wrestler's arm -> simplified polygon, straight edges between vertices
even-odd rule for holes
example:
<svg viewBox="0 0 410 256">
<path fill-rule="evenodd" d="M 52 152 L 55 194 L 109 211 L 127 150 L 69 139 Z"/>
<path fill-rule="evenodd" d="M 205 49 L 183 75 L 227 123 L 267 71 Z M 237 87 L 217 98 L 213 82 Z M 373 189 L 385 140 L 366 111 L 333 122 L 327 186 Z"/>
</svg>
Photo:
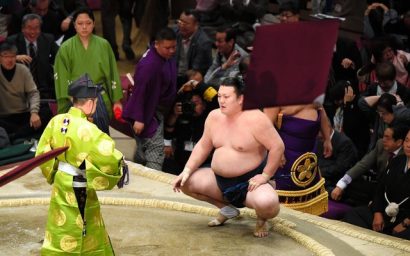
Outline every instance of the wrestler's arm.
<svg viewBox="0 0 410 256">
<path fill-rule="evenodd" d="M 185 167 L 190 169 L 192 173 L 193 172 L 196 171 L 199 167 L 207 158 L 211 152 L 213 148 L 211 129 L 212 128 L 214 123 L 215 123 L 215 117 L 214 119 L 215 110 L 210 113 L 205 122 L 203 134 L 201 138 L 195 146 L 185 166 Z"/>
<path fill-rule="evenodd" d="M 174 192 L 179 192 L 181 188 L 188 179 L 193 172 L 197 170 L 199 166 L 203 163 L 211 152 L 213 148 L 211 133 L 211 127 L 215 121 L 213 116 L 216 110 L 213 110 L 208 116 L 205 122 L 203 134 L 201 138 L 195 146 L 183 170 L 180 175 L 176 177 L 172 183 Z"/>
<path fill-rule="evenodd" d="M 254 119 L 253 132 L 253 136 L 259 143 L 265 147 L 268 152 L 266 165 L 263 170 L 263 173 L 255 176 L 252 180 L 258 184 L 263 184 L 270 180 L 270 179 L 275 173 L 281 163 L 281 156 L 283 155 L 285 146 L 277 131 L 266 116 L 262 115 Z"/>
</svg>

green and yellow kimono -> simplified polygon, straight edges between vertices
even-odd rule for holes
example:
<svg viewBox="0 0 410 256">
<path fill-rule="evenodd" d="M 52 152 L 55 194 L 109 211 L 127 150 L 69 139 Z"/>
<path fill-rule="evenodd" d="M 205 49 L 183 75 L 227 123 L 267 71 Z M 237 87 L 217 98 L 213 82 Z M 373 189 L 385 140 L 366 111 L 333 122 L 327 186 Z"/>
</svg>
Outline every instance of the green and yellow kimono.
<svg viewBox="0 0 410 256">
<path fill-rule="evenodd" d="M 58 113 L 66 113 L 70 106 L 70 102 L 68 94 L 68 87 L 71 82 L 77 79 L 85 73 L 88 73 L 92 80 L 96 84 L 101 84 L 103 88 L 102 97 L 110 118 L 112 118 L 112 104 L 122 98 L 123 94 L 115 58 L 110 45 L 105 39 L 95 35 L 90 36 L 88 48 L 84 48 L 78 36 L 76 34 L 61 45 L 55 59 L 54 72 L 56 95 L 58 106 Z"/>
<path fill-rule="evenodd" d="M 122 175 L 122 153 L 115 149 L 115 142 L 107 135 L 86 119 L 85 115 L 80 109 L 72 107 L 68 113 L 55 116 L 49 123 L 40 139 L 37 150 L 36 155 L 42 154 L 58 147 L 69 146 L 66 152 L 40 166 L 41 170 L 47 181 L 52 187 L 50 204 L 44 242 L 41 251 L 41 255 L 113 255 L 112 247 L 101 215 L 99 202 L 97 197 L 96 190 L 108 190 L 113 188 L 118 182 Z M 77 168 L 81 165 L 85 167 L 86 187 L 86 193 L 87 197 L 84 212 L 84 220 L 81 216 L 73 187 L 73 176 L 59 169 L 59 162 L 63 162 Z"/>
</svg>

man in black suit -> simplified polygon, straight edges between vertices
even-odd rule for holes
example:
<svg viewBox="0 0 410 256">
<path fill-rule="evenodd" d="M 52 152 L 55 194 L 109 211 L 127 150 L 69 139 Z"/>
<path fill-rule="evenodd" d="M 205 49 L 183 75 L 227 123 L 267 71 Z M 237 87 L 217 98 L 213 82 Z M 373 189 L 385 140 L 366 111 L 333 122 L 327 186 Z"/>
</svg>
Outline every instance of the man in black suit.
<svg viewBox="0 0 410 256">
<path fill-rule="evenodd" d="M 212 63 L 212 42 L 203 30 L 199 26 L 199 17 L 197 12 L 193 10 L 184 10 L 181 14 L 178 20 L 177 39 L 177 45 L 176 58 L 178 70 L 178 86 L 180 86 L 187 81 L 186 72 L 189 70 L 199 71 L 203 77 Z"/>
<path fill-rule="evenodd" d="M 53 67 L 54 59 L 59 47 L 55 43 L 53 35 L 41 32 L 42 18 L 36 14 L 26 14 L 22 20 L 22 32 L 8 37 L 7 41 L 17 46 L 18 50 L 17 55 L 17 61 L 21 63 L 25 64 L 29 67 L 40 94 L 40 99 L 55 99 L 55 94 L 53 74 L 54 74 Z"/>
<path fill-rule="evenodd" d="M 325 158 L 323 155 L 323 143 L 318 143 L 318 163 L 320 170 L 321 175 L 325 178 L 325 186 L 326 190 L 330 193 L 334 188 L 338 180 L 343 177 L 346 171 L 352 167 L 357 161 L 357 150 L 350 138 L 344 134 L 339 132 L 332 129 L 331 137 L 331 141 L 333 150 L 331 157 Z"/>
<path fill-rule="evenodd" d="M 22 18 L 27 14 L 33 13 L 38 15 L 42 17 L 41 31 L 48 33 L 53 34 L 55 40 L 61 37 L 62 33 L 60 26 L 65 17 L 63 17 L 60 13 L 56 11 L 51 8 L 51 0 L 29 0 L 26 7 L 20 11 L 12 14 L 11 20 L 9 24 L 8 35 L 12 35 L 20 32 L 22 25 Z"/>
</svg>

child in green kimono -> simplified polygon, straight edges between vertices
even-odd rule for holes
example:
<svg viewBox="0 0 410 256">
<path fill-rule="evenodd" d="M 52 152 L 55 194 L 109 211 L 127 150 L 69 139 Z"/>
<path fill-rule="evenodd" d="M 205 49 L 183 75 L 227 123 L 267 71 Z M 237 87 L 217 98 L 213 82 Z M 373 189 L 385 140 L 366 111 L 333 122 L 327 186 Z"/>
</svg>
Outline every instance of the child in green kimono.
<svg viewBox="0 0 410 256">
<path fill-rule="evenodd" d="M 94 85 L 87 73 L 68 86 L 68 93 L 73 99 L 73 105 L 67 113 L 55 116 L 46 127 L 39 142 L 36 155 L 42 154 L 58 147 L 68 146 L 67 151 L 56 158 L 41 165 L 40 168 L 48 183 L 52 184 L 52 188 L 50 204 L 44 242 L 41 251 L 41 255 L 113 255 L 114 253 L 101 215 L 99 202 L 97 197 L 96 190 L 105 190 L 112 189 L 118 182 L 122 176 L 124 163 L 122 153 L 115 148 L 115 143 L 108 135 L 97 128 L 97 126 L 87 120 L 95 111 L 97 103 L 97 96 L 100 91 L 100 86 Z"/>
</svg>

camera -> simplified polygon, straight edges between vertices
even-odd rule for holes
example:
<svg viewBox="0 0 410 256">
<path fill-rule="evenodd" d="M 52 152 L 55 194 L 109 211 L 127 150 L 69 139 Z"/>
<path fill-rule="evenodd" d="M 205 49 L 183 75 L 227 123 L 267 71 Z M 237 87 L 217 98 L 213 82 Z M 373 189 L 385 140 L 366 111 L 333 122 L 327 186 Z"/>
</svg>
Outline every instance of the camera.
<svg viewBox="0 0 410 256">
<path fill-rule="evenodd" d="M 188 91 L 180 94 L 177 100 L 177 101 L 181 102 L 181 106 L 182 116 L 184 118 L 190 118 L 194 115 L 195 111 L 195 106 L 196 106 L 194 102 L 192 102 L 192 98 L 193 94 L 192 91 Z"/>
</svg>

